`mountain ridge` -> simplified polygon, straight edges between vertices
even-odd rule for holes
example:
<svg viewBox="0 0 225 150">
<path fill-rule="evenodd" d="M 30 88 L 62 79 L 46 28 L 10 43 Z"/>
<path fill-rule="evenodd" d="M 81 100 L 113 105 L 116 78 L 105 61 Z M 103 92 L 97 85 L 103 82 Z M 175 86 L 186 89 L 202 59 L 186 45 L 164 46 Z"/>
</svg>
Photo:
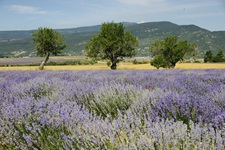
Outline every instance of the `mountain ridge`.
<svg viewBox="0 0 225 150">
<path fill-rule="evenodd" d="M 124 25 L 126 30 L 130 30 L 133 35 L 137 36 L 140 42 L 137 52 L 138 56 L 149 56 L 148 49 L 151 43 L 158 39 L 163 39 L 164 37 L 172 35 L 177 36 L 182 40 L 186 40 L 197 45 L 200 52 L 200 56 L 201 58 L 206 50 L 212 50 L 214 54 L 218 49 L 222 49 L 225 53 L 225 31 L 210 31 L 206 29 L 200 27 L 193 24 L 185 25 L 180 25 L 167 21 L 161 21 L 159 22 L 147 22 L 143 23 L 127 22 L 122 22 Z M 5 56 L 10 57 L 14 57 L 35 56 L 35 46 L 32 41 L 31 33 L 38 30 L 23 30 L 21 31 L 0 31 L 0 56 L 3 57 Z M 64 36 L 67 47 L 64 51 L 63 55 L 84 55 L 84 51 L 85 43 L 95 34 L 100 30 L 101 25 L 96 25 L 92 26 L 86 26 L 74 28 L 58 29 L 54 29 L 60 32 Z"/>
</svg>

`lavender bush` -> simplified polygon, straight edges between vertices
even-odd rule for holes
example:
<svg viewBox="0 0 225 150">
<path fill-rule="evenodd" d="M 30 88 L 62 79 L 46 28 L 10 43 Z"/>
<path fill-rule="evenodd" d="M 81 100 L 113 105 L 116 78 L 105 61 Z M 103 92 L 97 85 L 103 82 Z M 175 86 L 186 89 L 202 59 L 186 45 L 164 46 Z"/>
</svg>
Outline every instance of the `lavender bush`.
<svg viewBox="0 0 225 150">
<path fill-rule="evenodd" d="M 112 150 L 129 149 L 139 150 L 146 149 L 153 149 L 157 150 L 166 149 L 178 149 L 182 150 L 191 149 L 209 149 L 224 150 L 225 148 L 225 70 L 163 70 L 151 71 L 144 71 L 0 71 L 0 149 L 6 150 L 10 149 L 27 150 L 53 150 L 57 149 L 61 150 L 74 149 L 108 149 Z"/>
</svg>

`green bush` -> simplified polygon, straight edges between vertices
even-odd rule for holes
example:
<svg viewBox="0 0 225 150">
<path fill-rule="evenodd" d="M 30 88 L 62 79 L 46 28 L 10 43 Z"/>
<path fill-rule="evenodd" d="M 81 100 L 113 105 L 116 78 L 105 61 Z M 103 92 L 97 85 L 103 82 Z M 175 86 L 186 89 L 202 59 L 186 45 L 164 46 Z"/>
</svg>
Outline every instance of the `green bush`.
<svg viewBox="0 0 225 150">
<path fill-rule="evenodd" d="M 107 61 L 107 66 L 111 66 L 112 62 L 111 64 L 111 61 Z"/>
<path fill-rule="evenodd" d="M 135 59 L 131 62 L 134 64 L 148 64 L 150 62 L 145 60 L 139 61 L 138 61 Z"/>
<path fill-rule="evenodd" d="M 138 64 L 137 60 L 135 58 L 133 61 L 133 64 Z"/>
</svg>

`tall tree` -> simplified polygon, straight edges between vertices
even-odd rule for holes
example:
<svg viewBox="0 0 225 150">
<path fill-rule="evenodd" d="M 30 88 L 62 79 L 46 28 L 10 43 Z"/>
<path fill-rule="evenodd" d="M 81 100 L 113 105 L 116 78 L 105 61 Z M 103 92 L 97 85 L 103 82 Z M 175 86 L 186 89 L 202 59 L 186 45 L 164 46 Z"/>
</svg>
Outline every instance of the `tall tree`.
<svg viewBox="0 0 225 150">
<path fill-rule="evenodd" d="M 103 59 L 109 59 L 111 62 L 111 69 L 117 69 L 117 63 L 118 63 L 120 59 L 119 58 L 127 57 L 131 57 L 135 55 L 135 46 L 139 45 L 138 44 L 138 41 L 136 37 L 131 34 L 131 32 L 127 31 L 124 30 L 124 27 L 122 23 L 116 23 L 112 22 L 110 23 L 106 22 L 108 23 L 103 23 L 100 30 L 98 34 L 94 35 L 86 45 L 85 49 L 88 57 Z"/>
<path fill-rule="evenodd" d="M 212 62 L 213 60 L 213 55 L 211 50 L 207 50 L 209 51 L 206 51 L 204 58 L 204 62 L 206 63 L 207 62 Z"/>
<path fill-rule="evenodd" d="M 223 51 L 220 49 L 219 49 L 216 55 L 213 59 L 213 62 L 224 62 L 225 61 Z"/>
<path fill-rule="evenodd" d="M 44 65 L 46 64 L 49 59 L 49 56 L 52 54 L 56 56 L 60 53 L 62 52 L 60 51 L 67 47 L 66 46 L 64 43 L 64 37 L 60 35 L 60 33 L 50 28 L 44 28 L 40 27 L 37 32 L 32 33 L 33 38 L 34 37 L 33 41 L 36 45 L 37 55 L 45 58 L 41 63 L 39 69 L 42 70 L 44 69 Z"/>
<path fill-rule="evenodd" d="M 177 62 L 181 60 L 187 55 L 193 53 L 196 49 L 196 48 L 195 44 L 192 44 L 186 41 L 187 40 L 182 41 L 178 41 L 178 37 L 174 36 L 167 36 L 169 37 L 165 37 L 164 40 L 156 40 L 152 45 L 151 43 L 150 49 L 149 49 L 152 54 L 152 56 L 155 58 L 151 61 L 151 65 L 152 65 L 158 68 L 162 67 L 165 68 L 174 68 Z"/>
</svg>

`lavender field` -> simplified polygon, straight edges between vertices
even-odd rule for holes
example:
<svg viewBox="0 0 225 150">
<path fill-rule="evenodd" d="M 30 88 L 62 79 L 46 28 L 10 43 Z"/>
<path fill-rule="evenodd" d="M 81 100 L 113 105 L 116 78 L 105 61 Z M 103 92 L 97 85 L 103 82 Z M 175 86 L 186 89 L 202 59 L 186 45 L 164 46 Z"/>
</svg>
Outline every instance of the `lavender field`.
<svg viewBox="0 0 225 150">
<path fill-rule="evenodd" d="M 128 71 L 0 71 L 0 149 L 19 150 L 85 150 L 94 149 L 125 150 L 177 150 L 221 150 L 225 149 L 225 69 L 217 70 L 158 70 Z"/>
</svg>

